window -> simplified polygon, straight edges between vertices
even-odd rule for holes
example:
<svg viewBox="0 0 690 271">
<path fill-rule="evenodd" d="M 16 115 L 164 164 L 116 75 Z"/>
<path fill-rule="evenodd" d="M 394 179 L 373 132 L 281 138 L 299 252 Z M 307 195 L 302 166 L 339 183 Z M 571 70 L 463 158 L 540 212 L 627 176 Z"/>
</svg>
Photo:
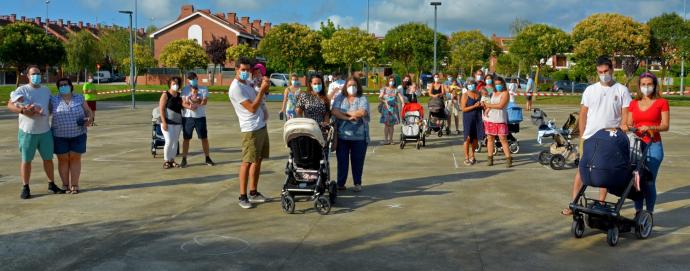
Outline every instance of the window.
<svg viewBox="0 0 690 271">
<path fill-rule="evenodd" d="M 202 30 L 200 26 L 195 24 L 195 25 L 190 26 L 190 27 L 188 30 L 188 39 L 194 40 L 200 45 L 202 45 L 203 38 L 202 37 Z"/>
</svg>

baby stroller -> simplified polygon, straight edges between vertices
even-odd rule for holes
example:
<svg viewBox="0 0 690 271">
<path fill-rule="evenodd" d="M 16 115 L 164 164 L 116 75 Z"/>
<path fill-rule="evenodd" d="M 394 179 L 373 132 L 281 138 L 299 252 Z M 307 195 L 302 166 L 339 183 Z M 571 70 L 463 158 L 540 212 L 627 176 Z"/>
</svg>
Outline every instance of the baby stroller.
<svg viewBox="0 0 690 271">
<path fill-rule="evenodd" d="M 416 148 L 419 149 L 423 146 L 425 146 L 424 119 L 424 110 L 423 106 L 416 102 L 412 102 L 404 105 L 402 112 L 403 116 L 403 125 L 401 126 L 400 145 L 400 149 L 404 149 L 406 142 L 411 141 L 416 142 Z"/>
<path fill-rule="evenodd" d="M 523 121 L 522 108 L 513 103 L 507 107 L 508 117 L 508 129 L 509 133 L 507 138 L 509 145 L 509 149 L 512 154 L 517 154 L 520 148 L 518 141 L 512 133 L 519 133 L 520 129 L 520 123 Z M 488 142 L 487 143 L 488 137 L 485 136 L 482 140 L 479 141 L 475 152 L 480 152 L 483 147 L 487 146 Z M 495 148 L 494 148 L 492 156 L 498 154 L 498 149 L 502 149 L 502 145 L 499 138 L 496 136 L 494 143 Z"/>
<path fill-rule="evenodd" d="M 430 99 L 428 105 L 429 111 L 429 115 L 427 120 L 427 124 L 426 135 L 428 136 L 433 132 L 437 133 L 438 137 L 442 137 L 444 132 L 448 135 L 450 135 L 449 120 L 449 113 L 445 107 L 443 100 L 444 99 L 436 98 L 434 99 Z"/>
<path fill-rule="evenodd" d="M 640 189 L 640 182 L 644 182 L 649 179 L 650 173 L 645 167 L 646 149 L 643 149 L 641 140 L 633 135 L 633 140 L 628 139 L 620 129 L 613 131 L 601 130 L 585 142 L 583 158 L 579 167 L 583 184 L 576 197 L 569 207 L 573 212 L 573 221 L 571 227 L 571 231 L 575 238 L 580 238 L 584 235 L 585 224 L 591 228 L 599 229 L 607 232 L 607 243 L 611 246 L 616 246 L 619 240 L 619 234 L 634 231 L 637 239 L 646 239 L 652 234 L 653 218 L 650 213 L 643 210 L 638 213 L 632 219 L 621 216 L 621 210 L 627 198 L 634 200 L 643 197 L 647 189 Z M 616 202 L 602 202 L 585 197 L 585 191 L 588 186 L 605 187 L 611 193 L 620 197 Z"/>
<path fill-rule="evenodd" d="M 568 119 L 561 128 L 548 130 L 548 133 L 553 133 L 549 136 L 552 137 L 554 142 L 550 145 L 548 150 L 544 150 L 539 153 L 538 158 L 541 165 L 550 165 L 551 169 L 558 170 L 563 169 L 568 161 L 572 161 L 576 167 L 579 163 L 579 153 L 576 145 L 571 143 L 571 141 L 574 135 L 579 134 L 578 127 L 578 112 L 574 112 L 569 115 Z M 541 144 L 541 138 L 538 133 L 538 140 Z M 547 130 L 539 130 L 540 133 Z"/>
<path fill-rule="evenodd" d="M 281 206 L 284 213 L 292 214 L 295 210 L 295 196 L 309 197 L 318 213 L 324 215 L 328 214 L 337 197 L 337 186 L 335 181 L 330 181 L 329 153 L 332 146 L 334 130 L 332 126 L 325 127 L 326 137 L 316 120 L 306 118 L 294 118 L 287 121 L 284 125 L 284 140 L 289 150 L 289 156 L 285 170 L 286 176 L 281 195 Z"/>
<path fill-rule="evenodd" d="M 151 151 L 153 158 L 156 158 L 158 149 L 163 149 L 165 145 L 165 138 L 164 138 L 161 126 L 161 119 L 159 107 L 155 107 L 152 112 L 152 128 Z M 179 147 L 176 154 L 179 155 Z"/>
</svg>

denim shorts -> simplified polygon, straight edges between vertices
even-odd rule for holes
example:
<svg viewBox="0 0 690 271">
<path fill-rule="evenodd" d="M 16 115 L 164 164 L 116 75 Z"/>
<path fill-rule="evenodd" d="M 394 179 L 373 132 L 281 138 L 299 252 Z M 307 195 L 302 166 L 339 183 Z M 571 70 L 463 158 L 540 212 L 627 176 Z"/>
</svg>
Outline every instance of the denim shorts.
<svg viewBox="0 0 690 271">
<path fill-rule="evenodd" d="M 206 117 L 196 118 L 191 118 L 183 117 L 182 120 L 183 131 L 182 129 L 183 139 L 187 140 L 192 139 L 193 131 L 196 130 L 197 137 L 200 139 L 207 139 L 207 130 Z"/>
<path fill-rule="evenodd" d="M 69 138 L 61 137 L 53 137 L 54 143 L 54 153 L 58 155 L 62 154 L 66 154 L 72 152 L 82 154 L 86 152 L 87 133 L 85 133 L 79 136 Z"/>
</svg>

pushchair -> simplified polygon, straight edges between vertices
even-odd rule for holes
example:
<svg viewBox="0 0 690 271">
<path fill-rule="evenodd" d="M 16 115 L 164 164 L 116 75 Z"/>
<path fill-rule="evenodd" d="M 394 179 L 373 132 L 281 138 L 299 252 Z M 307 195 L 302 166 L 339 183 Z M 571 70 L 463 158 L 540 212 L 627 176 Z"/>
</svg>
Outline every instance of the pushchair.
<svg viewBox="0 0 690 271">
<path fill-rule="evenodd" d="M 319 214 L 325 215 L 329 213 L 337 197 L 337 185 L 335 181 L 330 180 L 329 154 L 333 144 L 334 130 L 332 125 L 326 126 L 323 131 L 315 120 L 307 118 L 294 118 L 287 121 L 284 125 L 284 140 L 289 150 L 289 157 L 285 169 L 286 178 L 281 193 L 281 206 L 284 213 L 292 214 L 295 210 L 296 197 L 307 197 L 314 202 L 314 207 Z"/>
<path fill-rule="evenodd" d="M 163 149 L 165 145 L 165 138 L 164 138 L 161 126 L 161 119 L 159 107 L 155 107 L 152 112 L 152 137 L 150 147 L 151 153 L 154 159 L 156 158 L 158 149 Z M 175 153 L 179 156 L 179 147 Z"/>
<path fill-rule="evenodd" d="M 579 134 L 578 127 L 578 118 L 579 116 L 577 112 L 574 112 L 569 115 L 568 119 L 561 128 L 551 130 L 553 131 L 552 137 L 554 142 L 550 145 L 548 150 L 544 150 L 539 153 L 538 158 L 541 165 L 550 165 L 551 168 L 555 170 L 563 169 L 568 162 L 571 160 L 576 167 L 579 163 L 579 151 L 576 145 L 570 142 L 575 135 Z"/>
<path fill-rule="evenodd" d="M 509 149 L 512 154 L 517 154 L 520 148 L 519 143 L 515 136 L 512 134 L 519 133 L 520 129 L 520 124 L 523 120 L 522 112 L 522 108 L 511 102 L 507 108 L 508 116 L 508 132 L 507 138 L 509 145 Z M 487 146 L 488 142 L 488 137 L 484 135 L 484 138 L 478 142 L 477 148 L 475 148 L 475 152 L 480 152 L 482 148 Z M 503 148 L 499 138 L 497 136 L 494 141 L 494 145 L 495 147 L 492 155 L 496 155 L 499 149 Z"/>
<path fill-rule="evenodd" d="M 415 142 L 417 150 L 418 149 L 425 145 L 425 141 L 426 137 L 424 127 L 424 110 L 423 106 L 416 102 L 412 102 L 404 105 L 402 110 L 403 120 L 401 128 L 400 141 L 400 149 L 403 149 L 408 141 Z"/>
<path fill-rule="evenodd" d="M 430 135 L 432 132 L 437 133 L 438 137 L 442 137 L 444 133 L 444 129 L 447 135 L 450 135 L 449 120 L 450 115 L 445 107 L 443 99 L 439 98 L 433 98 L 435 99 L 430 99 L 428 104 L 429 112 L 426 128 L 426 136 Z"/>
<path fill-rule="evenodd" d="M 637 213 L 633 219 L 620 216 L 626 199 L 640 199 L 647 192 L 645 187 L 639 184 L 650 179 L 651 173 L 646 169 L 645 162 L 647 154 L 642 142 L 638 137 L 631 135 L 632 141 L 619 129 L 614 131 L 601 130 L 584 142 L 584 154 L 579 169 L 583 184 L 576 197 L 569 207 L 573 213 L 573 221 L 571 227 L 571 231 L 575 238 L 580 238 L 584 235 L 585 224 L 591 228 L 607 231 L 607 243 L 611 246 L 617 246 L 619 239 L 619 234 L 634 231 L 637 239 L 646 239 L 652 234 L 653 218 L 651 214 L 643 210 Z M 603 202 L 586 197 L 585 192 L 588 186 L 607 188 L 609 193 L 619 196 L 617 202 Z"/>
</svg>

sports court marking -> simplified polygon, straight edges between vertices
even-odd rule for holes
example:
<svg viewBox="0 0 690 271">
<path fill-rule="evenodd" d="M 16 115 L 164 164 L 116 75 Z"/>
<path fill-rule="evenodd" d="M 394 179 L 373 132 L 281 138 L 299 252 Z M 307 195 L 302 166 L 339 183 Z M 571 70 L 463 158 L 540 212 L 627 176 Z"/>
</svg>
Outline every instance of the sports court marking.
<svg viewBox="0 0 690 271">
<path fill-rule="evenodd" d="M 219 235 L 210 235 L 208 236 L 195 236 L 193 240 L 182 243 L 179 248 L 182 252 L 200 255 L 211 256 L 219 256 L 224 255 L 235 254 L 246 250 L 250 247 L 250 243 L 243 239 L 235 237 Z M 196 246 L 198 250 L 208 246 L 202 242 L 202 239 L 207 239 L 224 242 L 230 242 L 234 241 L 239 243 L 239 248 L 229 249 L 218 249 L 217 251 L 213 251 L 205 253 L 194 253 L 194 249 L 192 245 Z"/>
<path fill-rule="evenodd" d="M 110 159 L 110 157 L 115 157 L 123 155 L 129 153 L 137 151 L 139 149 L 130 149 L 130 150 L 114 154 L 106 155 L 97 157 L 92 159 L 93 161 L 104 162 L 111 162 L 124 161 L 128 161 L 130 160 L 124 159 Z"/>
</svg>

